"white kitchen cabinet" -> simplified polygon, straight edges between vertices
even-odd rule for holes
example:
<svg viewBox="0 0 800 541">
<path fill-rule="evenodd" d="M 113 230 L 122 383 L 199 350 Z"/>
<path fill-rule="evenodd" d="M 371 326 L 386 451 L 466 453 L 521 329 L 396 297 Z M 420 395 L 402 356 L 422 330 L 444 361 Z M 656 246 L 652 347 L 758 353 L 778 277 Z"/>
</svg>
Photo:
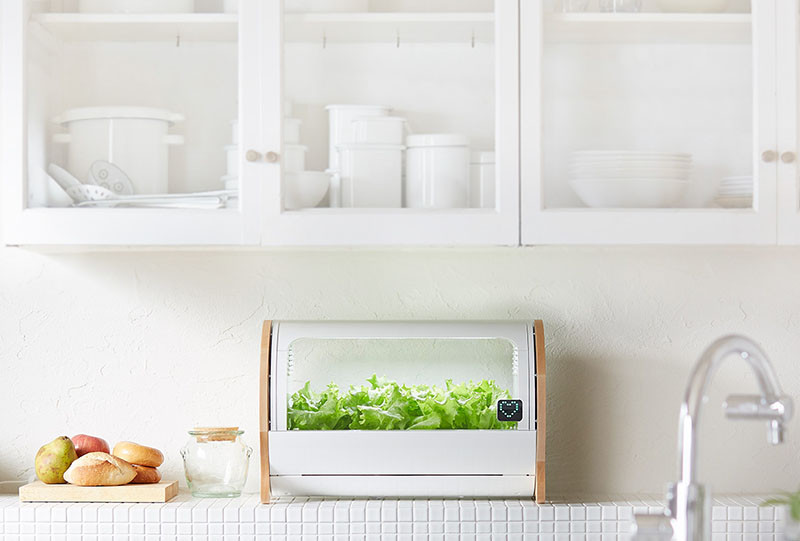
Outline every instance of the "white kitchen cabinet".
<svg viewBox="0 0 800 541">
<path fill-rule="evenodd" d="M 598 12 L 598 2 L 590 2 L 588 12 L 559 12 L 561 3 L 521 2 L 522 202 L 522 244 L 764 244 L 776 242 L 776 187 L 780 170 L 787 169 L 778 159 L 778 129 L 784 118 L 783 104 L 790 100 L 775 100 L 783 72 L 795 73 L 796 65 L 779 68 L 775 27 L 783 1 L 728 1 L 724 12 L 672 13 L 662 11 L 671 0 L 642 1 L 640 13 Z M 637 162 L 640 168 L 626 166 L 618 157 L 611 160 L 617 169 L 609 174 L 607 162 L 587 160 L 579 151 L 682 152 L 692 162 L 688 183 L 678 182 L 684 171 L 654 166 L 655 161 Z M 676 186 L 684 191 L 655 208 L 624 200 L 645 184 L 649 193 L 663 186 Z M 752 197 L 718 198 L 725 177 L 745 177 L 726 181 L 735 195 L 752 189 Z M 602 185 L 601 198 L 579 197 L 581 190 L 596 190 Z M 614 177 L 639 177 L 636 181 L 607 181 Z M 793 201 L 795 213 L 800 199 L 795 192 Z M 796 21 L 796 13 L 783 19 Z"/>
<path fill-rule="evenodd" d="M 797 0 L 782 0 L 778 2 L 776 16 L 777 21 L 776 32 L 780 54 L 778 58 L 778 72 L 777 101 L 779 105 L 778 123 L 779 127 L 776 152 L 778 156 L 777 208 L 778 216 L 778 243 L 783 244 L 795 245 L 800 244 L 800 174 L 797 162 L 800 140 L 800 117 L 798 76 L 800 75 L 800 56 L 797 51 L 800 46 L 800 23 L 798 19 L 800 4 Z"/>
<path fill-rule="evenodd" d="M 237 10 L 221 0 L 195 0 L 190 12 L 156 13 L 88 13 L 82 0 L 13 0 L 2 4 L 3 169 L 5 242 L 14 245 L 379 245 L 519 244 L 518 1 L 512 0 L 401 2 L 390 0 L 362 0 L 336 3 L 298 0 L 278 0 L 240 0 Z M 321 202 L 303 191 L 297 169 L 317 171 L 317 182 L 329 166 L 326 106 L 332 104 L 386 104 L 395 116 L 404 116 L 412 133 L 456 133 L 467 137 L 471 150 L 496 152 L 496 203 L 490 208 L 406 208 L 402 201 L 394 208 L 338 208 L 327 194 Z M 142 173 L 150 155 L 139 152 L 149 142 L 132 138 L 121 130 L 122 119 L 104 120 L 108 136 L 76 158 L 76 136 L 54 119 L 79 107 L 146 107 L 180 114 L 184 119 L 169 128 L 174 145 L 157 155 L 168 155 L 168 180 L 152 186 L 152 175 Z M 52 163 L 86 183 L 99 181 L 88 173 L 97 159 L 116 163 L 125 152 L 148 159 L 128 159 L 124 167 L 136 195 L 166 192 L 184 194 L 232 189 L 211 202 L 225 208 L 141 208 L 141 201 L 114 208 L 77 208 L 53 179 Z M 362 183 L 386 183 L 380 158 L 375 171 L 360 165 Z M 406 154 L 403 148 L 392 158 L 399 183 Z M 239 148 L 231 150 L 233 118 L 238 119 Z M 355 11 L 316 11 L 321 5 L 327 9 L 359 9 Z M 172 207 L 188 205 L 180 199 Z"/>
</svg>

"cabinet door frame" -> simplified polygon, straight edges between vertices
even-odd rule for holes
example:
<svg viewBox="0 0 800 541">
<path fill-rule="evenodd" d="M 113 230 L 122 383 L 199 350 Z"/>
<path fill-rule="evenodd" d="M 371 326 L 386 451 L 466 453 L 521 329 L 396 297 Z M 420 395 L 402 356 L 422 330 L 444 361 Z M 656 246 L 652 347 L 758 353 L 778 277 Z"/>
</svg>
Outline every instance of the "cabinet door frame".
<svg viewBox="0 0 800 541">
<path fill-rule="evenodd" d="M 264 244 L 299 246 L 384 246 L 519 245 L 519 0 L 495 0 L 495 84 L 497 209 L 459 209 L 435 210 L 393 209 L 311 209 L 287 212 L 283 210 L 281 193 L 282 176 L 279 164 L 266 164 L 265 183 Z M 261 115 L 264 132 L 265 150 L 282 151 L 281 132 L 283 54 L 282 1 L 265 2 L 262 64 L 263 68 L 264 99 Z"/>
<path fill-rule="evenodd" d="M 256 176 L 260 172 L 244 160 L 240 167 L 241 197 L 240 209 L 208 210 L 174 209 L 107 209 L 27 208 L 26 45 L 28 22 L 26 0 L 7 0 L 0 7 L 0 34 L 3 38 L 0 85 L 2 128 L 0 135 L 3 202 L 3 240 L 6 245 L 45 246 L 108 246 L 259 245 L 261 238 L 262 184 Z M 257 60 L 252 51 L 258 50 L 260 40 L 258 21 L 255 15 L 261 0 L 240 0 L 238 54 L 239 64 L 239 114 L 243 136 L 252 139 L 258 137 L 259 129 L 256 119 L 242 113 L 261 106 Z"/>
<path fill-rule="evenodd" d="M 795 160 L 786 164 L 782 159 L 778 159 L 777 204 L 778 223 L 777 230 L 778 244 L 795 245 L 800 244 L 800 181 L 798 177 L 797 156 L 800 151 L 798 147 L 798 131 L 800 127 L 800 119 L 798 115 L 798 48 L 800 44 L 800 25 L 798 21 L 798 0 L 777 0 L 776 31 L 778 58 L 777 74 L 778 78 L 776 99 L 778 104 L 778 144 L 776 150 L 781 157 L 785 152 L 794 152 Z"/>
<path fill-rule="evenodd" d="M 544 18 L 542 2 L 521 2 L 521 93 L 522 109 L 521 144 L 525 151 L 521 157 L 522 182 L 521 235 L 523 245 L 576 244 L 681 244 L 685 245 L 710 244 L 750 245 L 775 243 L 777 226 L 776 197 L 777 165 L 761 160 L 762 151 L 777 149 L 777 110 L 776 95 L 777 75 L 775 27 L 776 7 L 774 0 L 752 2 L 752 30 L 754 102 L 752 160 L 757 168 L 758 189 L 754 196 L 754 207 L 759 210 L 745 209 L 710 210 L 706 209 L 546 209 L 542 173 L 542 74 Z"/>
</svg>

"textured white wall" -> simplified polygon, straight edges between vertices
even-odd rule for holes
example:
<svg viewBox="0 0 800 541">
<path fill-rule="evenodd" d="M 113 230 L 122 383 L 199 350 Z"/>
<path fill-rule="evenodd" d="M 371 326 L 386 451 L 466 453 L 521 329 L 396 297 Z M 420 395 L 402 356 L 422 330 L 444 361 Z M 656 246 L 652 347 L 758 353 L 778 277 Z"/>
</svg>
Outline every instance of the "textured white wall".
<svg viewBox="0 0 800 541">
<path fill-rule="evenodd" d="M 257 443 L 257 365 L 261 319 L 543 318 L 546 326 L 548 361 L 548 479 L 551 493 L 570 494 L 660 492 L 665 482 L 674 477 L 678 405 L 690 367 L 707 343 L 726 332 L 743 332 L 759 340 L 771 356 L 787 393 L 800 391 L 800 306 L 800 250 L 771 248 L 537 248 L 533 249 L 231 252 L 134 252 L 49 255 L 16 249 L 0 249 L 0 479 L 29 479 L 37 447 L 56 436 L 87 432 L 114 441 L 129 439 L 162 448 L 167 454 L 166 476 L 183 478 L 178 450 L 186 439 L 185 429 L 195 425 L 241 425 L 251 446 Z M 764 491 L 796 488 L 800 475 L 800 426 L 792 421 L 785 446 L 768 448 L 762 424 L 724 421 L 718 407 L 724 394 L 755 389 L 744 368 L 732 363 L 719 374 L 702 430 L 701 476 L 724 491 Z M 256 468 L 252 469 L 248 487 L 256 489 Z"/>
</svg>

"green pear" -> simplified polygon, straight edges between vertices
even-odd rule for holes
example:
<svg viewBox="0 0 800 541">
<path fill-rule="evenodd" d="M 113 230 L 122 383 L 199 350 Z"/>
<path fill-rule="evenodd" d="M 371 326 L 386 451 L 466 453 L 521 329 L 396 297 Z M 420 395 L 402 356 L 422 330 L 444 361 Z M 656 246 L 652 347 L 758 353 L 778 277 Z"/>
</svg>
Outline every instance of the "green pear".
<svg viewBox="0 0 800 541">
<path fill-rule="evenodd" d="M 64 474 L 70 466 L 78 457 L 72 441 L 67 436 L 61 436 L 41 447 L 38 451 L 35 458 L 35 471 L 38 478 L 46 484 L 54 484 L 65 483 Z"/>
</svg>

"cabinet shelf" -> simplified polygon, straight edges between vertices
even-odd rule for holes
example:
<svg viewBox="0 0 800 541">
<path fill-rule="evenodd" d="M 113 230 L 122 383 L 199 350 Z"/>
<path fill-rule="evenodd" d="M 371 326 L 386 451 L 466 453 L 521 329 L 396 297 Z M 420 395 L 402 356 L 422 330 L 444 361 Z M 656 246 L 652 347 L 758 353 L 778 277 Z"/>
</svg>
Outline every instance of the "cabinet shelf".
<svg viewBox="0 0 800 541">
<path fill-rule="evenodd" d="M 544 40 L 549 43 L 748 43 L 752 40 L 752 16 L 748 13 L 732 14 L 646 13 L 570 13 L 547 15 L 544 20 Z"/>
<path fill-rule="evenodd" d="M 46 13 L 33 16 L 31 21 L 40 25 L 57 38 L 66 41 L 109 41 L 124 42 L 133 41 L 144 42 L 175 41 L 179 35 L 182 41 L 236 41 L 238 34 L 238 16 L 234 14 L 208 13 L 173 14 L 95 14 L 73 13 Z"/>
<path fill-rule="evenodd" d="M 287 14 L 285 18 L 285 37 L 288 42 L 353 43 L 363 42 L 367 43 L 426 42 L 456 42 L 470 43 L 474 41 L 480 43 L 490 43 L 494 41 L 494 14 L 489 12 L 483 13 L 398 13 L 335 13 Z"/>
</svg>

